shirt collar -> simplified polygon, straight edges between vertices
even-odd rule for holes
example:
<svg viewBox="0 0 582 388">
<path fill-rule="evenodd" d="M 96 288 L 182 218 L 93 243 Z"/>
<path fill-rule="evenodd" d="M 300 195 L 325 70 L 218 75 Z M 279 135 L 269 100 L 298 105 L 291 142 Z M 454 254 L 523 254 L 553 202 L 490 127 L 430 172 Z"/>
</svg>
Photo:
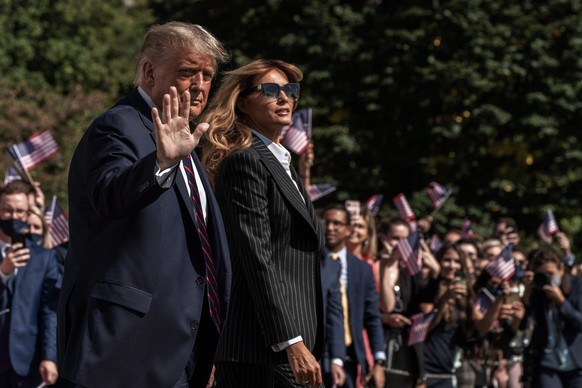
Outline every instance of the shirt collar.
<svg viewBox="0 0 582 388">
<path fill-rule="evenodd" d="M 286 148 L 279 144 L 272 141 L 262 134 L 252 128 L 253 135 L 254 134 L 263 142 L 276 158 L 283 166 L 289 166 L 291 157 L 289 152 Z"/>
<path fill-rule="evenodd" d="M 138 86 L 138 91 L 141 97 L 143 98 L 150 108 L 150 109 L 156 106 L 152 99 L 151 98 L 141 87 L 142 86 Z M 160 113 L 161 115 L 161 112 Z"/>
<path fill-rule="evenodd" d="M 329 255 L 330 259 L 333 253 L 334 254 L 338 255 L 338 256 L 341 261 L 345 261 L 347 258 L 347 249 L 345 245 L 340 251 L 336 252 L 329 251 Z"/>
</svg>

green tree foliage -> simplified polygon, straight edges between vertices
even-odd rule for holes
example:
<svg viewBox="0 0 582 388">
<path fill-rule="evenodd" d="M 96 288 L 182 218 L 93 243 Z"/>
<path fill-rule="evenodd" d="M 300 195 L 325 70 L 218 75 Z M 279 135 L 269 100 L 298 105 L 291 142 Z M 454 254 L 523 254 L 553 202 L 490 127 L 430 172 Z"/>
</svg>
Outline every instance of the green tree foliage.
<svg viewBox="0 0 582 388">
<path fill-rule="evenodd" d="M 153 21 L 145 1 L 97 0 L 18 0 L 0 0 L 0 137 L 0 147 L 3 149 L 43 129 L 49 129 L 59 144 L 61 152 L 31 171 L 32 178 L 40 182 L 47 195 L 58 194 L 62 202 L 66 202 L 66 183 L 68 167 L 75 146 L 86 128 L 96 115 L 131 87 L 135 69 L 135 55 L 147 28 Z M 5 154 L 0 161 L 0 173 L 4 171 L 11 161 Z"/>
<path fill-rule="evenodd" d="M 301 107 L 313 107 L 316 162 L 312 172 L 314 182 L 334 182 L 339 191 L 316 204 L 354 198 L 364 200 L 376 192 L 386 195 L 381 215 L 395 213 L 389 198 L 404 191 L 418 216 L 429 214 L 432 209 L 424 190 L 433 179 L 455 191 L 435 219 L 435 231 L 460 226 L 466 215 L 474 219 L 477 232 L 489 234 L 491 221 L 501 215 L 513 216 L 532 241 L 546 208 L 552 208 L 562 228 L 574 237 L 582 228 L 582 163 L 578 126 L 581 121 L 582 55 L 582 0 L 548 0 L 543 4 L 529 0 L 511 4 L 498 0 L 433 1 L 251 0 L 214 1 L 200 0 L 84 0 L 0 0 L 0 60 L 1 88 L 6 90 L 0 98 L 0 145 L 8 144 L 43 127 L 51 128 L 64 150 L 49 169 L 62 184 L 71 151 L 91 118 L 130 87 L 134 71 L 133 58 L 153 15 L 159 23 L 174 19 L 203 24 L 228 46 L 234 57 L 227 69 L 257 58 L 279 58 L 297 64 L 304 72 Z"/>
<path fill-rule="evenodd" d="M 326 201 L 353 198 L 365 199 L 373 193 L 383 193 L 388 199 L 381 214 L 394 213 L 389 198 L 400 192 L 406 193 L 417 215 L 428 214 L 431 209 L 424 193 L 428 182 L 435 180 L 454 189 L 454 196 L 437 215 L 436 228 L 459 227 L 465 215 L 473 218 L 480 233 L 489 234 L 491 220 L 503 215 L 513 216 L 524 231 L 533 235 L 547 208 L 553 208 L 563 229 L 573 235 L 581 229 L 581 152 L 577 132 L 581 117 L 582 13 L 580 1 L 550 0 L 544 3 L 525 1 L 513 4 L 501 1 L 468 0 L 395 2 L 382 0 L 359 2 L 333 0 L 263 1 L 196 2 L 151 0 L 152 6 L 161 20 L 176 18 L 207 25 L 233 51 L 233 67 L 258 57 L 276 57 L 296 63 L 305 71 L 301 105 L 314 108 L 314 138 L 316 149 L 315 181 L 329 181 L 338 184 L 339 191 Z"/>
</svg>

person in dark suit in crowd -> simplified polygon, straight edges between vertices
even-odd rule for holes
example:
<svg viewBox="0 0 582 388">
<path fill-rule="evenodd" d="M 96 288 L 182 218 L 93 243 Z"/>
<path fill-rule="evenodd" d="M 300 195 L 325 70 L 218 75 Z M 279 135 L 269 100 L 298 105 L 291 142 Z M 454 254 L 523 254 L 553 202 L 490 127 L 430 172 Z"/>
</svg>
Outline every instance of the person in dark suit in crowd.
<svg viewBox="0 0 582 388">
<path fill-rule="evenodd" d="M 60 372 L 65 384 L 90 387 L 204 387 L 209 380 L 220 333 L 223 328 L 228 307 L 231 274 L 228 246 L 220 212 L 209 183 L 194 150 L 208 125 L 203 123 L 191 127 L 191 121 L 200 115 L 205 106 L 218 63 L 226 61 L 228 56 L 221 43 L 200 25 L 171 22 L 150 28 L 137 58 L 136 88 L 124 99 L 96 119 L 83 136 L 72 159 L 69 178 L 70 243 L 66 258 L 62 290 L 58 312 L 58 344 Z"/>
<path fill-rule="evenodd" d="M 298 385 L 320 386 L 322 379 L 318 360 L 323 346 L 323 318 L 320 262 L 323 246 L 322 231 L 308 196 L 290 162 L 290 154 L 279 142 L 281 130 L 291 123 L 293 109 L 297 108 L 302 72 L 293 65 L 277 60 L 257 60 L 227 73 L 204 118 L 210 125 L 203 148 L 203 162 L 215 185 L 216 195 L 223 213 L 232 255 L 233 275 L 231 307 L 217 355 L 216 373 L 217 387 L 288 387 Z"/>
<path fill-rule="evenodd" d="M 372 267 L 347 251 L 345 243 L 352 233 L 350 215 L 343 205 L 333 204 L 325 209 L 322 216 L 325 226 L 326 255 L 332 259 L 340 262 L 342 269 L 340 276 L 340 284 L 345 295 L 343 303 L 345 333 L 342 339 L 347 347 L 347 354 L 343 361 L 343 365 L 346 375 L 346 379 L 343 386 L 351 388 L 356 387 L 358 378 L 366 376 L 369 368 L 367 364 L 363 336 L 364 328 L 368 335 L 375 362 L 368 380 L 372 380 L 375 387 L 384 387 L 385 377 L 384 367 L 386 363 L 386 355 L 384 349 L 384 338 L 381 320 L 378 294 L 376 290 Z"/>
<path fill-rule="evenodd" d="M 532 319 L 535 326 L 527 353 L 524 375 L 525 386 L 544 388 L 578 387 L 582 386 L 582 279 L 569 275 L 558 253 L 551 248 L 541 248 L 531 252 L 528 258 L 531 271 L 526 272 L 524 279 L 526 286 L 524 297 L 528 319 Z"/>
<path fill-rule="evenodd" d="M 16 238 L 19 233 L 21 237 L 27 228 L 27 221 L 29 209 L 28 194 L 31 186 L 22 181 L 12 181 L 0 189 L 0 376 L 0 388 L 17 388 L 37 387 L 42 383 L 46 385 L 54 384 L 58 376 L 56 346 L 56 309 L 58 298 L 57 280 L 59 275 L 56 259 L 53 252 L 28 241 Z"/>
<path fill-rule="evenodd" d="M 325 329 L 325 339 L 324 352 L 321 363 L 323 380 L 325 386 L 343 386 L 345 379 L 345 373 L 343 369 L 343 360 L 346 355 L 346 349 L 344 341 L 344 318 L 342 304 L 342 295 L 340 289 L 341 264 L 337 260 L 333 260 L 327 255 L 323 255 L 321 262 L 321 273 L 323 298 Z"/>
</svg>

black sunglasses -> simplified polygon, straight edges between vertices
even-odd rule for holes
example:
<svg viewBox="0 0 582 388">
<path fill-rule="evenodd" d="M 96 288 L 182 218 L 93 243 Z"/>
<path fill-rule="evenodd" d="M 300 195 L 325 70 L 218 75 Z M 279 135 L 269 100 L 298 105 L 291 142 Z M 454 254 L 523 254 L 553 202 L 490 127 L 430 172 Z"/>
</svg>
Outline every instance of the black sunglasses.
<svg viewBox="0 0 582 388">
<path fill-rule="evenodd" d="M 245 95 L 255 91 L 261 91 L 264 96 L 269 98 L 278 99 L 281 91 L 283 91 L 286 96 L 296 101 L 299 99 L 300 91 L 300 84 L 296 83 L 288 83 L 282 86 L 275 83 L 263 83 L 256 86 L 247 88 L 240 94 Z"/>
</svg>

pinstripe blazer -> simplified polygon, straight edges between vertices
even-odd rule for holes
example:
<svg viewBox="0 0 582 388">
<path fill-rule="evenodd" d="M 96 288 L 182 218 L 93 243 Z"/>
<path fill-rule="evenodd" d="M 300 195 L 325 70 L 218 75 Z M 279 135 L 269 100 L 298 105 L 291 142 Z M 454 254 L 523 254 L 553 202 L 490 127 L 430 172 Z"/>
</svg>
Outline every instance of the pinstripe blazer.
<svg viewBox="0 0 582 388">
<path fill-rule="evenodd" d="M 323 339 L 323 314 L 320 269 L 320 259 L 323 248 L 323 236 L 321 227 L 306 193 L 295 172 L 291 167 L 301 195 L 277 159 L 261 140 L 253 136 L 251 147 L 233 152 L 223 162 L 216 179 L 216 196 L 222 212 L 230 247 L 233 272 L 230 309 L 220 341 L 217 360 L 260 364 L 279 363 L 288 363 L 286 351 L 274 352 L 271 346 L 298 336 L 302 337 L 307 348 L 319 359 L 321 355 Z"/>
</svg>

